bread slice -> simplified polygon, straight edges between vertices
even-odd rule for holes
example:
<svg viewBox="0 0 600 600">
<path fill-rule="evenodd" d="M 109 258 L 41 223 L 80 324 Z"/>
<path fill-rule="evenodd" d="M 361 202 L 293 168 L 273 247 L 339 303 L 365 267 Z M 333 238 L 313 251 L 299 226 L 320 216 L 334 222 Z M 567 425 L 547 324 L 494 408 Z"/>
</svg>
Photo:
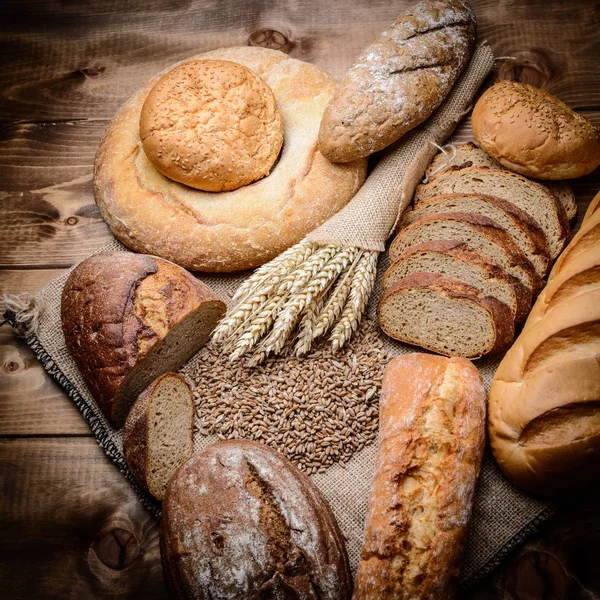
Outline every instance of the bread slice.
<svg viewBox="0 0 600 600">
<path fill-rule="evenodd" d="M 550 257 L 544 235 L 536 223 L 523 211 L 510 202 L 491 196 L 476 194 L 447 194 L 429 198 L 420 202 L 411 210 L 405 211 L 401 225 L 406 226 L 423 216 L 427 216 L 440 212 L 454 212 L 473 213 L 490 218 L 507 232 L 516 244 L 533 264 L 539 276 L 543 277 L 548 271 L 550 264 Z"/>
<path fill-rule="evenodd" d="M 417 186 L 415 197 L 415 204 L 427 198 L 444 194 L 463 193 L 485 194 L 498 197 L 513 203 L 529 215 L 543 229 L 551 258 L 557 258 L 567 241 L 569 234 L 568 221 L 563 207 L 549 191 L 542 186 L 512 172 L 495 170 L 483 167 L 471 167 L 462 169 L 450 170 L 436 175 L 426 184 Z"/>
<path fill-rule="evenodd" d="M 496 265 L 486 260 L 479 254 L 469 250 L 466 244 L 454 241 L 433 241 L 413 247 L 391 264 L 383 276 L 382 287 L 384 291 L 401 279 L 418 272 L 425 272 L 441 274 L 476 288 L 480 294 L 495 298 L 509 307 L 514 319 L 520 320 L 526 317 L 529 306 L 524 302 L 525 298 L 521 293 L 521 284 Z"/>
<path fill-rule="evenodd" d="M 476 288 L 442 275 L 427 273 L 415 273 L 393 284 L 384 294 L 378 306 L 378 317 L 381 328 L 389 337 L 431 350 L 447 356 L 459 356 L 474 358 L 504 350 L 511 343 L 514 334 L 513 321 L 509 307 L 494 298 L 482 296 Z"/>
<path fill-rule="evenodd" d="M 174 471 L 193 454 L 194 399 L 192 392 L 184 378 L 175 373 L 165 373 L 144 390 L 133 406 L 125 422 L 123 444 L 125 458 L 130 469 L 140 484 L 156 499 L 163 500 L 167 484 Z"/>
<path fill-rule="evenodd" d="M 452 146 L 451 150 L 437 154 L 426 171 L 427 179 L 452 167 L 462 168 L 477 167 L 486 167 L 498 170 L 508 170 L 473 142 L 469 142 L 461 145 Z M 572 189 L 568 183 L 562 181 L 554 182 L 534 180 L 547 189 L 561 202 L 569 221 L 576 216 L 577 210 L 576 200 Z"/>
<path fill-rule="evenodd" d="M 413 246 L 431 241 L 447 240 L 465 242 L 469 249 L 478 253 L 491 262 L 499 266 L 506 272 L 516 278 L 523 284 L 529 309 L 533 297 L 541 288 L 541 281 L 532 265 L 504 230 L 500 228 L 488 218 L 470 213 L 437 213 L 439 214 L 421 218 L 400 232 L 391 244 L 389 252 L 391 263 Z"/>
</svg>

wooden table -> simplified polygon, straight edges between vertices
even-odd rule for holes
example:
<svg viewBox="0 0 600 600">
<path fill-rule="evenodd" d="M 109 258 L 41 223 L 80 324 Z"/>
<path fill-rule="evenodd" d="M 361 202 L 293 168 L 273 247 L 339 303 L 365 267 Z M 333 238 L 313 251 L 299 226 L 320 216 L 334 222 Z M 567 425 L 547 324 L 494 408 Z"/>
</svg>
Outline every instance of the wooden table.
<svg viewBox="0 0 600 600">
<path fill-rule="evenodd" d="M 97 143 L 107 123 L 122 102 L 151 75 L 184 57 L 221 46 L 254 44 L 280 49 L 298 58 L 318 64 L 340 78 L 366 44 L 391 23 L 409 1 L 369 0 L 251 0 L 121 0 L 117 2 L 46 0 L 3 0 L 0 9 L 2 64 L 0 72 L 0 212 L 0 288 L 4 294 L 36 290 L 111 238 L 92 198 L 92 166 Z M 44 372 L 24 343 L 5 325 L 0 328 L 0 595 L 5 598 L 164 598 L 156 523 L 148 516 L 124 478 L 101 451 L 74 405 Z M 580 0 L 472 0 L 479 22 L 479 36 L 487 38 L 498 57 L 505 57 L 493 78 L 513 78 L 543 86 L 600 126 L 600 3 Z M 472 598 L 597 598 L 600 593 L 600 570 L 598 566 L 600 492 L 592 492 L 572 501 L 503 570 L 474 593 Z M 600 187 L 600 172 L 572 182 L 581 210 Z M 468 138 L 468 128 L 463 128 L 459 137 Z"/>
</svg>

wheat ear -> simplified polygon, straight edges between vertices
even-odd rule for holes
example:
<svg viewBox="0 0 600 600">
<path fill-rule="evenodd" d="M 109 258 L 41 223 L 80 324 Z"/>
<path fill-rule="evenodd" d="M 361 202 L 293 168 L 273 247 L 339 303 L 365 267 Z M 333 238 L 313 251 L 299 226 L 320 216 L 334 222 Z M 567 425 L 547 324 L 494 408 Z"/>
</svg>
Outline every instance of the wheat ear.
<svg viewBox="0 0 600 600">
<path fill-rule="evenodd" d="M 330 339 L 333 351 L 336 352 L 341 349 L 356 330 L 366 307 L 375 282 L 378 255 L 378 251 L 366 251 L 359 261 L 352 279 L 347 302 L 338 321 L 333 329 Z"/>
</svg>

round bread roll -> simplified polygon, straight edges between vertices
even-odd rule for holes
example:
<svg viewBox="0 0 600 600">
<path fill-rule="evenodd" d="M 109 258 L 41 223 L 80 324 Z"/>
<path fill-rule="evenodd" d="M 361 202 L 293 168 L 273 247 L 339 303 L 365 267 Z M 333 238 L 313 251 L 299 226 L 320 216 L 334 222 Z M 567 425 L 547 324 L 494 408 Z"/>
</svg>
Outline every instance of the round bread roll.
<svg viewBox="0 0 600 600">
<path fill-rule="evenodd" d="M 589 121 L 569 108 L 566 104 L 547 92 L 529 85 L 511 81 L 501 81 L 487 90 L 475 105 L 472 116 L 472 125 L 474 136 L 481 147 L 505 167 L 524 176 L 547 180 L 558 180 L 580 177 L 593 171 L 600 163 L 600 130 Z"/>
<path fill-rule="evenodd" d="M 270 260 L 298 241 L 342 208 L 362 185 L 366 174 L 366 160 L 362 159 L 350 163 L 332 164 L 318 152 L 317 139 L 322 114 L 336 87 L 335 80 L 319 67 L 291 58 L 282 52 L 258 47 L 235 47 L 217 50 L 193 57 L 180 64 L 197 60 L 225 60 L 241 64 L 260 75 L 273 92 L 280 112 L 284 130 L 284 143 L 279 160 L 270 175 L 249 185 L 227 192 L 207 192 L 190 188 L 162 175 L 147 157 L 140 140 L 139 125 L 142 107 L 150 91 L 161 75 L 146 84 L 128 100 L 110 124 L 102 140 L 96 157 L 94 183 L 95 198 L 102 215 L 117 238 L 133 250 L 161 256 L 192 270 L 210 272 L 227 272 L 252 268 Z"/>
<path fill-rule="evenodd" d="M 246 67 L 230 61 L 214 60 L 200 60 L 187 62 L 170 70 L 154 85 L 143 106 L 140 121 L 140 135 L 145 154 L 155 167 L 166 177 L 195 188 L 207 191 L 224 191 L 236 189 L 268 175 L 280 151 L 283 141 L 283 126 L 273 93 L 261 77 Z"/>
</svg>

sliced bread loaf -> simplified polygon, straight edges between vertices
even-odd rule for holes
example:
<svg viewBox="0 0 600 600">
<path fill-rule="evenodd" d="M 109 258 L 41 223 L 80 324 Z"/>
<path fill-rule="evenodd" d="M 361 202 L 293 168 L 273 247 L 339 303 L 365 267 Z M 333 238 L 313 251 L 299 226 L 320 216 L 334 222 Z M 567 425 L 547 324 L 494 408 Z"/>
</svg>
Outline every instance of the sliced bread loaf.
<svg viewBox="0 0 600 600">
<path fill-rule="evenodd" d="M 165 373 L 144 390 L 133 406 L 125 422 L 123 444 L 125 458 L 130 469 L 138 481 L 153 497 L 162 500 L 170 477 L 193 453 L 194 398 L 189 386 L 180 375 L 173 373 Z"/>
<path fill-rule="evenodd" d="M 437 213 L 439 214 L 421 218 L 400 232 L 393 241 L 389 251 L 391 263 L 413 246 L 432 241 L 447 240 L 464 242 L 469 248 L 500 267 L 506 272 L 516 278 L 523 284 L 529 308 L 533 297 L 541 287 L 541 281 L 532 265 L 504 230 L 500 228 L 490 219 L 470 213 Z"/>
<path fill-rule="evenodd" d="M 471 141 L 464 144 L 453 146 L 451 150 L 437 154 L 426 171 L 426 176 L 429 178 L 452 167 L 462 168 L 477 167 L 486 167 L 499 170 L 508 170 Z M 548 189 L 562 203 L 569 221 L 576 216 L 577 210 L 576 200 L 572 189 L 568 183 L 560 181 L 556 182 L 536 182 Z"/>
<path fill-rule="evenodd" d="M 418 185 L 415 194 L 415 204 L 427 198 L 445 194 L 470 193 L 491 195 L 511 202 L 528 214 L 543 229 L 551 258 L 557 258 L 567 241 L 569 234 L 568 221 L 563 207 L 549 191 L 542 186 L 512 172 L 495 170 L 483 167 L 472 167 L 446 171 L 435 176 L 426 184 Z"/>
<path fill-rule="evenodd" d="M 440 212 L 466 212 L 481 215 L 491 219 L 506 231 L 535 267 L 537 273 L 542 278 L 547 272 L 550 265 L 550 257 L 544 235 L 536 223 L 523 211 L 510 202 L 491 196 L 475 194 L 447 194 L 428 198 L 420 202 L 412 209 L 404 212 L 401 226 L 406 226 L 424 216 L 428 216 Z"/>
<path fill-rule="evenodd" d="M 444 275 L 476 288 L 480 294 L 495 298 L 508 306 L 514 319 L 519 320 L 524 319 L 530 306 L 526 305 L 527 296 L 522 293 L 520 283 L 512 277 L 506 274 L 501 268 L 485 259 L 479 254 L 469 250 L 465 243 L 453 241 L 434 241 L 412 247 L 389 266 L 383 277 L 382 286 L 384 291 L 401 279 L 418 272 L 426 272 Z"/>
<path fill-rule="evenodd" d="M 476 288 L 442 275 L 427 273 L 415 273 L 395 283 L 384 293 L 378 308 L 379 323 L 383 331 L 392 338 L 429 349 L 447 356 L 459 356 L 474 358 L 503 350 L 511 343 L 514 334 L 513 321 L 509 307 L 494 298 L 482 296 Z"/>
</svg>

